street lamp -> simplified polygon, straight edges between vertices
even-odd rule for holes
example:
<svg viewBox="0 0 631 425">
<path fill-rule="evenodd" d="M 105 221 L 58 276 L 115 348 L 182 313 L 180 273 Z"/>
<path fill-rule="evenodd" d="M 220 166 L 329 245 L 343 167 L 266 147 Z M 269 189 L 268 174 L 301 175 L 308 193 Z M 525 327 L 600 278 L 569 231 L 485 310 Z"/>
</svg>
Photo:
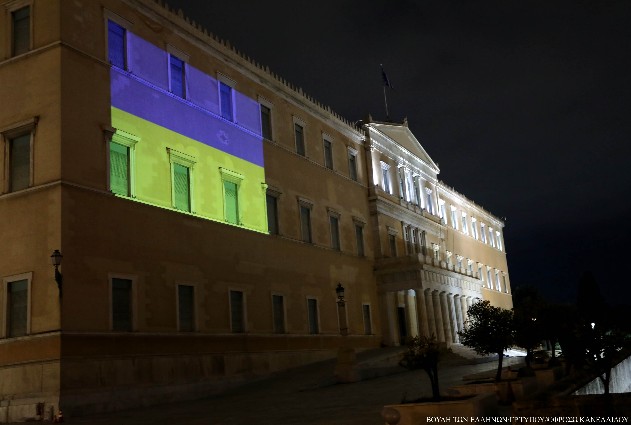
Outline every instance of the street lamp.
<svg viewBox="0 0 631 425">
<path fill-rule="evenodd" d="M 337 381 L 341 383 L 355 382 L 359 379 L 357 373 L 354 367 L 356 363 L 356 355 L 354 349 L 349 344 L 347 338 L 348 332 L 345 303 L 344 294 L 345 296 L 345 289 L 339 282 L 335 289 L 336 297 L 337 295 L 338 316 L 340 327 L 340 333 L 342 337 L 338 351 L 337 361 L 334 373 Z"/>
<path fill-rule="evenodd" d="M 51 263 L 55 269 L 55 282 L 57 283 L 60 299 L 62 296 L 62 290 L 63 276 L 59 271 L 59 267 L 61 264 L 63 256 L 59 250 L 55 249 L 50 257 L 51 259 Z"/>
<path fill-rule="evenodd" d="M 340 305 L 344 305 L 345 303 L 344 297 L 345 293 L 345 290 L 341 283 L 338 283 L 336 288 L 335 290 L 337 295 L 338 301 L 336 302 Z"/>
</svg>

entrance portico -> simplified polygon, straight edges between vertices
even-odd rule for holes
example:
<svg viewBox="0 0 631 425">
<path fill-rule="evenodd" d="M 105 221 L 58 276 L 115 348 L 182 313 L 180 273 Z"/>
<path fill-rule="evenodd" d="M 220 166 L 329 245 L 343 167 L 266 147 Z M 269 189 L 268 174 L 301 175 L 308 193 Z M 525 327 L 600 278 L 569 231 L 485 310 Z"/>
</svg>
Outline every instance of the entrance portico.
<svg viewBox="0 0 631 425">
<path fill-rule="evenodd" d="M 467 308 L 482 298 L 481 281 L 462 269 L 458 269 L 420 253 L 394 258 L 385 258 L 379 261 L 376 270 L 379 294 L 383 311 L 382 331 L 385 345 L 403 345 L 405 337 L 413 337 L 417 335 L 429 336 L 434 335 L 438 341 L 448 345 L 459 342 L 458 332 L 465 328 L 467 320 Z M 405 329 L 405 335 L 401 334 L 401 329 Z M 400 321 L 406 322 L 402 328 Z"/>
</svg>

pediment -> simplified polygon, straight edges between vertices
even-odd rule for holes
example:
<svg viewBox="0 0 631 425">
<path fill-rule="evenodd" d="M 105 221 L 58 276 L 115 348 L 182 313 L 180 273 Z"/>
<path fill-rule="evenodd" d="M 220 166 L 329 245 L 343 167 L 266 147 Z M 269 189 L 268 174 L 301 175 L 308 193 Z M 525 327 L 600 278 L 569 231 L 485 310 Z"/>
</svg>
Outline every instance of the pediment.
<svg viewBox="0 0 631 425">
<path fill-rule="evenodd" d="M 437 165 L 427 153 L 418 140 L 406 125 L 399 124 L 381 123 L 373 122 L 369 124 L 369 126 L 384 135 L 389 139 L 397 144 L 427 164 L 438 172 L 439 169 Z"/>
</svg>

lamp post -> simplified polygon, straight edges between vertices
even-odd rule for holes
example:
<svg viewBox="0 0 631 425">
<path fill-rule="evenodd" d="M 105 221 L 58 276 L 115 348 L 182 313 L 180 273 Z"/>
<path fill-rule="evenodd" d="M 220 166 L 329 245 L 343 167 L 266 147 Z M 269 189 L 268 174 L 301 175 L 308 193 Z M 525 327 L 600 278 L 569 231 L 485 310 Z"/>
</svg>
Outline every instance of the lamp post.
<svg viewBox="0 0 631 425">
<path fill-rule="evenodd" d="M 338 316 L 340 327 L 341 342 L 338 351 L 337 362 L 334 373 L 337 382 L 342 383 L 356 382 L 358 379 L 357 373 L 354 367 L 356 362 L 356 354 L 354 349 L 348 345 L 348 332 L 346 315 L 345 290 L 340 282 L 335 289 L 337 298 Z"/>
<path fill-rule="evenodd" d="M 59 270 L 59 265 L 60 267 L 63 257 L 63 256 L 59 250 L 55 249 L 50 257 L 51 259 L 51 263 L 54 267 L 55 273 L 54 277 L 57 284 L 59 293 L 59 296 L 61 299 L 62 295 L 63 277 Z"/>
</svg>

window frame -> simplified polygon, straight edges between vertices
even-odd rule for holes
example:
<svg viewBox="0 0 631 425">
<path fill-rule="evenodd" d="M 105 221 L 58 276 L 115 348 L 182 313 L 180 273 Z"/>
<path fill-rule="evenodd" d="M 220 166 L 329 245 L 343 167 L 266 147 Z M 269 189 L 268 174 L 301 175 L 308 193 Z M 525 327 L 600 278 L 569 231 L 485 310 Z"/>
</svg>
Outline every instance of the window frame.
<svg viewBox="0 0 631 425">
<path fill-rule="evenodd" d="M 326 169 L 334 170 L 333 142 L 330 136 L 323 133 L 323 152 L 324 162 L 323 164 Z M 326 148 L 328 144 L 328 149 Z M 328 156 L 327 154 L 328 151 Z"/>
<path fill-rule="evenodd" d="M 286 298 L 284 294 L 279 292 L 272 292 L 270 297 L 272 314 L 272 330 L 274 334 L 287 334 L 287 322 L 286 318 L 287 316 L 286 311 L 287 307 L 286 305 L 285 298 Z M 276 326 L 277 324 L 276 311 L 274 301 L 275 297 L 279 297 L 282 301 L 282 329 L 278 330 Z"/>
<path fill-rule="evenodd" d="M 280 229 L 279 204 L 281 192 L 273 189 L 269 187 L 266 191 L 266 211 L 268 227 L 268 233 L 270 234 L 281 235 Z M 276 228 L 276 232 L 271 232 L 269 224 L 270 220 L 269 211 L 269 199 L 274 199 L 275 210 L 274 223 Z"/>
<path fill-rule="evenodd" d="M 307 330 L 309 335 L 317 335 L 321 334 L 320 318 L 319 303 L 318 297 L 312 296 L 306 296 L 307 304 L 307 323 L 308 327 Z M 315 302 L 315 323 L 312 323 L 311 311 L 310 306 L 310 301 Z M 312 332 L 313 326 L 311 325 L 315 325 L 315 332 Z"/>
<path fill-rule="evenodd" d="M 176 327 L 178 332 L 187 333 L 195 332 L 198 330 L 197 319 L 197 289 L 196 284 L 192 283 L 184 282 L 175 282 L 176 302 Z M 191 304 L 192 312 L 192 321 L 190 330 L 181 330 L 180 303 L 180 294 L 179 287 L 186 286 L 192 288 L 192 306 Z"/>
<path fill-rule="evenodd" d="M 168 83 L 169 91 L 172 95 L 185 100 L 189 99 L 188 86 L 188 63 L 190 59 L 190 55 L 167 43 L 166 49 L 168 56 Z M 174 93 L 173 88 L 172 63 L 171 59 L 174 58 L 182 62 L 182 94 Z"/>
<path fill-rule="evenodd" d="M 241 226 L 243 225 L 241 210 L 240 206 L 241 204 L 241 198 L 240 194 L 241 190 L 241 185 L 244 179 L 243 175 L 234 171 L 227 169 L 223 167 L 219 167 L 220 172 L 221 176 L 222 188 L 222 193 L 224 204 L 224 221 L 227 223 L 233 224 Z M 233 183 L 236 185 L 237 197 L 236 201 L 237 217 L 237 223 L 233 223 L 228 221 L 227 212 L 227 207 L 225 187 L 225 181 Z"/>
<path fill-rule="evenodd" d="M 300 228 L 300 240 L 303 242 L 313 244 L 313 230 L 311 214 L 313 210 L 313 202 L 299 197 L 298 200 L 298 208 Z M 303 211 L 308 211 L 308 218 L 307 216 L 308 227 L 307 229 L 303 229 Z M 308 231 L 308 235 L 305 234 L 305 230 Z M 304 236 L 308 236 L 307 240 Z"/>
<path fill-rule="evenodd" d="M 138 279 L 136 275 L 117 273 L 108 273 L 108 294 L 109 316 L 109 330 L 113 332 L 135 332 L 138 328 L 138 302 L 137 298 L 138 288 Z M 131 282 L 131 288 L 130 295 L 131 299 L 130 306 L 130 321 L 131 329 L 127 331 L 114 329 L 113 312 L 114 303 L 113 296 L 113 279 L 130 280 Z"/>
<path fill-rule="evenodd" d="M 33 21 L 33 0 L 17 0 L 19 1 L 10 2 L 5 5 L 7 19 L 6 23 L 7 33 L 6 42 L 7 51 L 6 59 L 20 56 L 28 53 L 32 51 L 34 47 L 33 40 L 34 36 Z M 20 10 L 28 7 L 29 9 L 28 47 L 26 51 L 15 54 L 15 43 L 14 14 Z"/>
<path fill-rule="evenodd" d="M 347 146 L 347 156 L 349 171 L 349 178 L 354 181 L 359 181 L 358 164 L 358 150 Z"/>
<path fill-rule="evenodd" d="M 356 218 L 353 218 L 353 222 L 355 230 L 356 253 L 358 257 L 366 257 L 365 237 L 364 232 L 365 222 Z"/>
<path fill-rule="evenodd" d="M 137 136 L 119 129 L 116 129 L 108 141 L 108 161 L 109 165 L 108 180 L 108 190 L 118 196 L 122 196 L 134 198 L 136 197 L 135 169 L 135 160 L 136 156 L 135 151 L 136 145 L 141 139 Z M 118 194 L 113 192 L 111 186 L 111 143 L 116 143 L 128 148 L 128 187 L 129 195 L 124 195 Z"/>
<path fill-rule="evenodd" d="M 364 327 L 364 335 L 374 335 L 373 329 L 374 329 L 373 325 L 373 321 L 371 304 L 369 303 L 362 303 L 362 316 Z M 365 316 L 366 311 L 368 311 L 368 322 L 366 319 L 366 314 Z M 367 306 L 367 310 L 366 309 Z"/>
<path fill-rule="evenodd" d="M 258 95 L 258 102 L 260 106 L 259 109 L 261 121 L 261 137 L 266 140 L 273 141 L 274 134 L 275 134 L 274 130 L 273 119 L 273 104 L 266 99 Z M 266 108 L 269 112 L 269 137 L 266 137 L 263 131 L 263 108 Z"/>
<path fill-rule="evenodd" d="M 381 168 L 382 174 L 382 187 L 385 192 L 389 194 L 392 194 L 392 189 L 391 184 L 392 186 L 390 175 L 390 170 L 391 166 L 383 161 L 380 161 Z"/>
<path fill-rule="evenodd" d="M 295 116 L 293 118 L 294 149 L 294 152 L 298 155 L 307 158 L 306 133 L 306 123 L 301 119 Z M 301 143 L 299 144 L 298 132 L 299 133 L 301 134 Z M 300 127 L 300 132 L 297 131 Z"/>
<path fill-rule="evenodd" d="M 34 142 L 39 116 L 32 117 L 34 118 L 19 122 L 5 128 L 0 129 L 0 141 L 2 141 L 4 146 L 4 178 L 3 193 L 13 193 L 28 189 L 34 186 Z M 11 190 L 11 142 L 17 138 L 27 135 L 29 135 L 29 182 L 26 188 L 15 190 Z"/>
<path fill-rule="evenodd" d="M 167 152 L 169 156 L 171 179 L 171 193 L 172 209 L 180 212 L 184 212 L 193 214 L 195 213 L 194 204 L 194 167 L 197 161 L 196 158 L 184 153 L 175 150 L 171 148 L 167 148 Z M 174 163 L 184 167 L 187 167 L 189 172 L 189 209 L 188 211 L 180 209 L 176 207 L 175 186 L 175 168 Z"/>
<path fill-rule="evenodd" d="M 342 251 L 341 246 L 341 239 L 340 222 L 341 214 L 335 210 L 328 208 L 327 209 L 329 220 L 329 227 L 331 244 L 331 248 L 336 251 Z M 334 230 L 334 222 L 336 227 Z"/>
<path fill-rule="evenodd" d="M 0 330 L 0 338 L 4 339 L 13 338 L 18 338 L 30 335 L 31 333 L 31 314 L 32 292 L 32 282 L 33 272 L 22 273 L 3 277 L 2 294 L 2 327 Z M 9 310 L 9 300 L 8 294 L 9 284 L 15 282 L 21 281 L 26 279 L 27 283 L 26 319 L 25 331 L 25 335 L 13 336 L 9 336 L 8 328 L 9 324 L 8 318 Z"/>
<path fill-rule="evenodd" d="M 221 79 L 217 81 L 218 87 L 219 103 L 220 115 L 224 119 L 230 122 L 236 122 L 235 93 L 235 88 Z M 229 102 L 229 111 L 224 111 L 224 96 L 226 93 L 223 89 L 226 88 L 227 92 L 227 101 Z"/>
<path fill-rule="evenodd" d="M 230 333 L 241 334 L 247 333 L 248 328 L 247 323 L 247 311 L 246 294 L 244 290 L 238 288 L 228 287 L 228 301 L 229 319 L 229 323 Z M 241 310 L 242 330 L 235 330 L 233 319 L 233 308 L 231 292 L 237 292 L 241 293 Z"/>
</svg>

